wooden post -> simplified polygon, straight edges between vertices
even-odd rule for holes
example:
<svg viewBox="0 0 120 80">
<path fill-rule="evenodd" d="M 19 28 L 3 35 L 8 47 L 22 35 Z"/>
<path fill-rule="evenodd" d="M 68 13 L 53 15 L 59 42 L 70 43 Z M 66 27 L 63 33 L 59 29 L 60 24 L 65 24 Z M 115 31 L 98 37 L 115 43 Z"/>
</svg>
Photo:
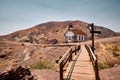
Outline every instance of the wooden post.
<svg viewBox="0 0 120 80">
<path fill-rule="evenodd" d="M 76 50 L 77 50 L 75 45 L 75 56 L 77 54 Z"/>
<path fill-rule="evenodd" d="M 90 31 L 92 35 L 92 50 L 94 54 L 94 33 L 101 34 L 101 31 L 94 31 L 94 23 L 93 23 L 89 26 L 91 26 L 91 31 Z"/>
<path fill-rule="evenodd" d="M 92 22 L 91 26 L 91 30 L 92 36 L 92 50 L 94 54 L 94 24 Z"/>
<path fill-rule="evenodd" d="M 72 60 L 72 48 L 70 51 L 70 57 L 71 55 L 70 60 L 71 62 Z"/>
<path fill-rule="evenodd" d="M 63 61 L 61 62 L 59 68 L 60 66 L 60 80 L 63 80 Z"/>
<path fill-rule="evenodd" d="M 80 44 L 78 47 L 79 47 L 78 51 L 79 51 L 81 47 L 80 48 Z"/>
<path fill-rule="evenodd" d="M 62 57 L 61 55 L 59 58 L 59 61 Z"/>
<path fill-rule="evenodd" d="M 81 46 L 78 46 L 77 51 L 79 51 L 80 47 Z"/>
<path fill-rule="evenodd" d="M 100 80 L 99 74 L 98 63 L 98 59 L 96 54 L 95 57 L 96 55 L 95 67 L 96 80 Z"/>
<path fill-rule="evenodd" d="M 72 49 L 71 48 L 69 53 L 70 55 L 69 62 L 72 61 Z"/>
</svg>

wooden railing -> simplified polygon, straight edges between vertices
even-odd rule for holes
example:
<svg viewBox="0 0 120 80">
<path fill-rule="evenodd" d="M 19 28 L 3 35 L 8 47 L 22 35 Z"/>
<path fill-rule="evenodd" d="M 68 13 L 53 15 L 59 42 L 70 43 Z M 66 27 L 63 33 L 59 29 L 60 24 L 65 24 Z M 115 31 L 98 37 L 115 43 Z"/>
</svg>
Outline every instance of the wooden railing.
<svg viewBox="0 0 120 80">
<path fill-rule="evenodd" d="M 73 54 L 75 54 L 75 56 L 80 49 L 80 46 L 76 46 L 74 47 L 70 47 L 67 51 L 60 59 L 58 62 L 60 71 L 60 80 L 63 80 L 63 74 L 64 70 L 63 70 L 65 65 L 67 65 L 65 64 L 71 61 L 72 61 Z"/>
<path fill-rule="evenodd" d="M 90 46 L 86 45 L 85 46 L 89 54 L 90 58 L 90 59 L 92 62 L 94 68 L 96 80 L 100 80 L 98 67 L 98 60 L 97 55 L 93 53 L 92 48 L 91 50 Z"/>
</svg>

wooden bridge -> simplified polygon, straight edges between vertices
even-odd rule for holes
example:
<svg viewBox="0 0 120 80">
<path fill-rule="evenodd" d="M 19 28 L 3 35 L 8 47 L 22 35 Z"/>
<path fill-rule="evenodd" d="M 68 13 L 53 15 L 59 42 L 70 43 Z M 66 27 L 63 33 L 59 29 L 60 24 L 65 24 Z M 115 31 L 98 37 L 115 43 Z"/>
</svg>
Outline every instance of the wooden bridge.
<svg viewBox="0 0 120 80">
<path fill-rule="evenodd" d="M 92 52 L 91 48 L 87 45 L 82 44 L 74 47 L 70 47 L 66 53 L 61 57 L 58 63 L 59 63 L 60 69 L 60 80 L 100 80 L 98 72 L 97 56 Z"/>
</svg>

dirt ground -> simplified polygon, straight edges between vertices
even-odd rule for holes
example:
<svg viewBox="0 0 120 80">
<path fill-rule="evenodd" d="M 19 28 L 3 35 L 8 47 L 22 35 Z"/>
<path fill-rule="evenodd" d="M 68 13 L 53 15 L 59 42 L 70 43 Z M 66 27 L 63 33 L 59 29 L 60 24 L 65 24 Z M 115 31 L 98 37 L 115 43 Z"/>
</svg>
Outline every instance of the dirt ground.
<svg viewBox="0 0 120 80">
<path fill-rule="evenodd" d="M 55 71 L 56 70 L 43 69 L 39 70 L 41 69 L 35 69 L 33 70 L 32 71 L 33 76 L 34 75 L 36 79 L 41 80 L 59 80 L 59 72 Z"/>
<path fill-rule="evenodd" d="M 120 65 L 107 69 L 101 70 L 100 72 L 100 76 L 101 80 L 120 80 Z"/>
<path fill-rule="evenodd" d="M 42 59 L 46 59 L 50 61 L 55 64 L 55 60 L 58 60 L 60 56 L 61 56 L 66 52 L 69 47 L 59 47 L 61 46 L 55 47 L 47 47 L 44 45 L 35 45 L 27 43 L 20 43 L 7 41 L 3 41 L 1 42 L 0 40 L 0 55 L 6 54 L 4 58 L 0 58 L 0 72 L 5 71 L 5 70 L 11 68 L 12 66 L 12 68 L 16 66 L 21 65 L 27 66 L 29 67 L 38 61 Z M 45 69 L 31 69 L 33 75 L 35 75 L 37 79 L 42 80 L 59 80 L 59 72 L 57 70 Z M 100 76 L 101 80 L 120 80 L 120 65 L 118 65 L 111 68 L 105 69 L 104 69 L 100 71 Z M 118 37 L 108 38 L 97 40 L 95 40 L 96 44 L 100 42 L 103 43 L 116 43 L 114 44 L 120 43 L 120 36 Z M 88 41 L 86 42 L 82 42 L 85 43 L 90 44 L 91 42 L 92 41 Z M 79 44 L 81 43 L 77 43 L 75 44 Z M 73 44 L 72 42 L 71 44 Z"/>
</svg>

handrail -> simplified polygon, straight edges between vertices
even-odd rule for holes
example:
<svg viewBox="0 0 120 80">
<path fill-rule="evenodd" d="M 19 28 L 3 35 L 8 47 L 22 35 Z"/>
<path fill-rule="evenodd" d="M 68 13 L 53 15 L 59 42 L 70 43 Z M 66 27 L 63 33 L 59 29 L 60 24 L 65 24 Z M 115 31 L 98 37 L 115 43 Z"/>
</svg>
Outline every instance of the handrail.
<svg viewBox="0 0 120 80">
<path fill-rule="evenodd" d="M 86 45 L 85 46 L 90 56 L 90 60 L 91 60 L 94 68 L 96 80 L 100 80 L 98 68 L 98 62 L 97 55 L 93 53 L 92 48 L 91 50 L 90 46 Z"/>
<path fill-rule="evenodd" d="M 77 50 L 78 52 L 80 48 L 80 44 L 79 46 L 75 46 L 74 50 L 71 50 L 74 48 L 70 47 L 62 57 L 61 59 L 60 57 L 60 60 L 58 62 L 60 70 L 60 80 L 63 80 L 63 69 L 67 62 L 70 61 L 68 62 L 72 61 L 72 57 L 74 52 L 76 56 L 77 52 Z"/>
<path fill-rule="evenodd" d="M 72 48 L 71 46 L 62 57 L 59 61 L 58 64 L 60 64 L 66 57 Z"/>
<path fill-rule="evenodd" d="M 95 62 L 96 60 L 97 59 L 95 55 L 90 47 L 91 46 L 86 45 L 89 49 L 92 56 L 94 60 Z"/>
</svg>

